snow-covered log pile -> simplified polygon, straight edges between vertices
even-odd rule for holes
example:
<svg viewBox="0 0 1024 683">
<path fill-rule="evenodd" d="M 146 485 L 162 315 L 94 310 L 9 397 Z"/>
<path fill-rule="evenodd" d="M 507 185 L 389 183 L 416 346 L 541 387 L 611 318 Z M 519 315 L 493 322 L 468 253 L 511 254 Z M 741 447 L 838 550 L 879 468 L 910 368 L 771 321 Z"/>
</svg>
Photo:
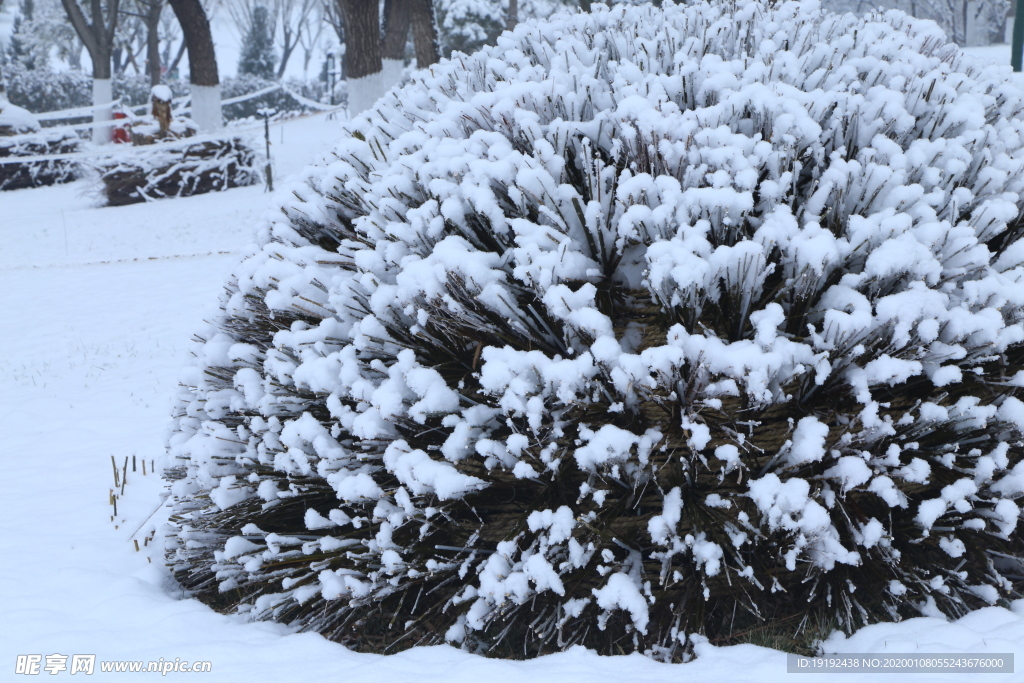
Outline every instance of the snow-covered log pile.
<svg viewBox="0 0 1024 683">
<path fill-rule="evenodd" d="M 190 143 L 174 143 L 154 144 L 119 152 L 98 165 L 102 186 L 101 190 L 110 207 L 169 197 L 182 197 L 255 184 L 262 180 L 257 154 L 240 138 L 206 139 Z"/>
<path fill-rule="evenodd" d="M 712 2 L 687 5 L 621 7 L 521 25 L 493 48 L 421 71 L 351 127 L 328 165 L 312 168 L 281 204 L 227 291 L 220 319 L 200 337 L 172 433 L 170 562 L 190 593 L 221 609 L 290 623 L 362 649 L 385 651 L 445 640 L 497 655 L 527 656 L 580 644 L 608 653 L 639 651 L 665 658 L 683 657 L 694 633 L 721 640 L 773 619 L 795 632 L 818 617 L 850 630 L 862 623 L 939 612 L 952 615 L 1013 595 L 1024 547 L 1016 530 L 1023 484 L 1024 376 L 1024 96 L 1000 70 L 965 57 L 931 25 L 895 12 L 863 19 L 822 14 L 812 3 Z"/>
<path fill-rule="evenodd" d="M 23 108 L 11 104 L 0 95 L 0 191 L 44 186 L 73 180 L 78 177 L 78 165 L 71 159 L 61 158 L 39 159 L 40 156 L 69 154 L 78 151 L 81 140 L 72 134 L 55 132 L 44 132 L 32 114 Z M 14 160 L 23 156 L 24 160 Z"/>
<path fill-rule="evenodd" d="M 80 168 L 74 158 L 38 158 L 53 155 L 67 155 L 79 151 L 81 144 L 80 138 L 67 132 L 40 132 L 18 135 L 0 136 L 0 190 L 10 190 L 37 187 L 72 181 L 80 176 Z M 18 157 L 26 157 L 19 161 Z"/>
</svg>

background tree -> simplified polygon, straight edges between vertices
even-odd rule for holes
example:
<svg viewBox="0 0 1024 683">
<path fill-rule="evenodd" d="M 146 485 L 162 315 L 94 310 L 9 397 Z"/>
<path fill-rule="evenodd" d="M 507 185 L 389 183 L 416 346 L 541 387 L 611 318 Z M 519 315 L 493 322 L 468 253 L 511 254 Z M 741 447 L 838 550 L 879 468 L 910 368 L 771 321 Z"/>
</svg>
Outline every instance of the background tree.
<svg viewBox="0 0 1024 683">
<path fill-rule="evenodd" d="M 10 60 L 23 66 L 28 69 L 34 69 L 37 65 L 45 66 L 45 59 L 39 59 L 46 54 L 40 55 L 40 46 L 33 40 L 29 30 L 27 30 L 34 18 L 34 0 L 21 0 L 18 12 L 14 19 L 8 45 L 7 55 Z"/>
<path fill-rule="evenodd" d="M 365 110 L 399 80 L 404 60 L 405 49 L 408 33 L 412 30 L 418 66 L 426 66 L 437 61 L 439 57 L 437 25 L 431 0 L 386 0 L 384 4 L 384 30 L 381 32 L 381 19 L 377 4 L 358 0 L 338 0 L 339 13 L 344 26 L 343 37 L 345 47 L 344 66 L 348 87 L 348 109 L 351 117 Z"/>
<path fill-rule="evenodd" d="M 399 81 L 404 63 L 411 28 L 417 68 L 421 68 L 437 62 L 440 58 L 437 24 L 431 0 L 385 0 L 383 13 L 382 50 L 383 69 L 385 84 L 389 87 Z"/>
<path fill-rule="evenodd" d="M 883 0 L 871 2 L 867 0 L 823 0 L 823 7 L 836 12 L 852 12 L 858 15 L 881 9 L 898 9 L 906 12 L 912 16 L 935 21 L 952 41 L 961 46 L 982 45 L 1003 41 L 1007 21 L 1006 14 L 1011 5 L 1010 0 Z"/>
<path fill-rule="evenodd" d="M 121 72 L 129 63 L 135 68 L 136 72 L 148 74 L 152 86 L 160 83 L 162 72 L 161 63 L 160 36 L 161 18 L 166 0 L 133 0 L 130 9 L 123 10 L 122 14 L 133 23 L 133 32 L 124 40 L 125 52 L 125 62 L 121 67 Z M 144 52 L 145 56 L 142 68 L 139 64 Z M 119 70 L 115 57 L 115 73 Z M 122 20 L 122 25 L 128 23 Z"/>
<path fill-rule="evenodd" d="M 318 36 L 323 27 L 316 25 L 314 9 L 318 6 L 317 0 L 277 0 L 275 4 L 280 31 L 278 31 L 281 56 L 276 75 L 278 79 L 283 78 L 288 63 L 292 54 L 302 41 L 304 34 L 315 32 Z"/>
<path fill-rule="evenodd" d="M 61 0 L 71 24 L 89 53 L 92 62 L 93 82 L 93 106 L 100 106 L 112 102 L 111 59 L 120 8 L 120 0 L 89 0 L 89 19 L 76 0 Z M 94 109 L 93 121 L 97 124 L 93 132 L 94 142 L 105 143 L 111 141 L 112 129 L 108 126 L 102 124 L 112 118 L 111 108 Z"/>
<path fill-rule="evenodd" d="M 140 4 L 144 10 L 144 21 L 146 29 L 146 70 L 149 75 L 151 86 L 161 83 L 162 71 L 160 45 L 160 21 L 165 5 L 165 0 L 140 0 Z"/>
<path fill-rule="evenodd" d="M 430 0 L 409 0 L 411 17 L 410 22 L 418 68 L 424 68 L 439 61 L 441 54 L 438 26 L 434 3 Z"/>
<path fill-rule="evenodd" d="M 276 56 L 274 50 L 272 31 L 270 24 L 270 14 L 265 6 L 257 6 L 253 9 L 251 22 L 243 40 L 241 54 L 238 69 L 239 74 L 248 74 L 272 80 L 275 76 L 275 66 Z"/>
<path fill-rule="evenodd" d="M 112 72 L 115 77 L 122 76 L 129 66 L 133 67 L 135 73 L 141 73 L 136 57 L 140 55 L 144 45 L 144 29 L 137 14 L 127 8 L 134 6 L 131 0 L 122 0 L 122 6 L 114 39 L 111 58 Z M 141 48 L 139 42 L 143 40 Z"/>
<path fill-rule="evenodd" d="M 31 66 L 45 69 L 50 63 L 50 59 L 54 57 L 67 63 L 72 70 L 80 70 L 82 44 L 68 18 L 64 8 L 59 0 L 31 0 L 31 12 L 21 11 L 21 21 L 17 31 L 18 38 L 24 45 L 26 50 L 32 57 L 34 62 Z M 21 63 L 29 69 L 29 64 Z"/>
<path fill-rule="evenodd" d="M 303 78 L 307 80 L 309 65 L 313 55 L 321 49 L 324 41 L 324 27 L 329 23 L 325 15 L 323 2 L 312 2 L 310 20 L 305 30 L 301 31 L 297 36 L 298 42 L 302 49 L 303 67 Z"/>
<path fill-rule="evenodd" d="M 455 51 L 471 54 L 485 45 L 492 44 L 498 35 L 504 30 L 506 23 L 506 11 L 500 2 L 489 0 L 438 0 L 436 7 L 444 52 L 446 56 Z"/>
<path fill-rule="evenodd" d="M 321 0 L 320 6 L 323 18 L 332 28 L 340 44 L 345 46 L 345 41 L 344 18 L 341 7 L 342 0 Z"/>
<path fill-rule="evenodd" d="M 222 119 L 219 74 L 209 21 L 205 10 L 199 0 L 170 0 L 170 4 L 180 24 L 188 51 L 191 89 L 192 118 L 203 132 L 213 131 L 222 128 Z"/>
<path fill-rule="evenodd" d="M 316 25 L 323 9 L 323 0 L 270 0 L 266 2 L 259 0 L 228 0 L 225 5 L 236 30 L 240 36 L 244 46 L 253 31 L 256 11 L 261 7 L 267 12 L 266 19 L 267 30 L 280 56 L 275 73 L 271 77 L 282 78 L 292 55 L 296 49 L 303 42 L 305 34 L 311 32 L 320 35 L 322 29 Z"/>
<path fill-rule="evenodd" d="M 180 26 L 173 12 L 161 14 L 159 33 L 161 41 L 160 54 L 161 70 L 166 72 L 169 78 L 173 78 L 178 66 L 186 51 L 186 43 L 182 35 Z"/>
<path fill-rule="evenodd" d="M 397 83 L 403 70 L 411 17 L 411 0 L 385 0 L 383 5 L 382 46 L 382 68 L 385 80 L 391 83 Z"/>
<path fill-rule="evenodd" d="M 546 18 L 558 10 L 577 7 L 577 0 L 477 0 L 437 0 L 438 26 L 440 30 L 439 41 L 446 56 L 453 51 L 472 53 L 484 46 L 493 44 L 499 34 L 505 30 L 511 30 L 522 20 L 537 18 Z M 579 3 L 585 11 L 589 11 L 589 3 Z"/>
</svg>

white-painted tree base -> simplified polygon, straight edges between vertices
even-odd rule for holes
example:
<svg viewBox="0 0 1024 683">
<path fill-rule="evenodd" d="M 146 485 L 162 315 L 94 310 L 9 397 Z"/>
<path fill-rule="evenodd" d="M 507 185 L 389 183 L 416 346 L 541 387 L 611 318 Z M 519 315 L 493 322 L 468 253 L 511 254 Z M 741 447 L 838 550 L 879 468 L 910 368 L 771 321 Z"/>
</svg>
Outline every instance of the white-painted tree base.
<svg viewBox="0 0 1024 683">
<path fill-rule="evenodd" d="M 348 101 L 348 114 L 350 118 L 355 116 L 367 110 L 388 91 L 393 83 L 386 83 L 383 71 L 355 79 L 351 78 L 347 79 Z"/>
<path fill-rule="evenodd" d="M 112 88 L 112 81 L 108 79 L 99 79 L 93 78 L 93 107 L 107 104 L 113 101 Z M 111 125 L 96 125 L 93 130 L 93 143 L 98 144 L 109 144 L 113 138 L 113 129 Z M 113 114 L 111 106 L 93 109 L 93 124 L 102 124 L 113 120 Z"/>
<path fill-rule="evenodd" d="M 384 92 L 396 85 L 401 81 L 404 70 L 404 63 L 402 60 L 382 59 L 382 83 L 385 89 Z"/>
<path fill-rule="evenodd" d="M 221 130 L 223 126 L 220 85 L 212 86 L 193 85 L 190 89 L 191 99 L 191 114 L 193 120 L 202 133 L 211 133 Z"/>
</svg>

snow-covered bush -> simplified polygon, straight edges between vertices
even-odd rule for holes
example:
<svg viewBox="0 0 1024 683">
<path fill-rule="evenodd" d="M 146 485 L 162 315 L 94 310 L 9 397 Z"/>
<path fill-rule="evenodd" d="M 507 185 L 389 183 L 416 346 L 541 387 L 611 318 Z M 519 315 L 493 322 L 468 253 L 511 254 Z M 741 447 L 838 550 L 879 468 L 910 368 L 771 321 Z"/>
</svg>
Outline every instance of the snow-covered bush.
<svg viewBox="0 0 1024 683">
<path fill-rule="evenodd" d="M 1013 594 L 1021 497 L 1024 362 L 1024 96 L 1003 69 L 981 65 L 948 43 L 934 26 L 895 12 L 863 19 L 821 13 L 812 3 L 711 0 L 689 6 L 619 7 L 521 25 L 492 48 L 420 72 L 352 126 L 326 163 L 284 194 L 223 300 L 223 315 L 200 338 L 171 436 L 171 563 L 190 593 L 220 608 L 295 624 L 357 647 L 385 651 L 444 640 L 507 656 L 531 655 L 579 643 L 609 653 L 636 650 L 671 659 L 685 652 L 693 634 L 722 639 L 764 620 L 781 620 L 795 631 L 818 615 L 844 627 L 924 613 L 957 614 Z"/>
<path fill-rule="evenodd" d="M 262 179 L 258 155 L 240 138 L 225 138 L 191 142 L 161 143 L 119 151 L 97 165 L 102 186 L 101 191 L 110 207 L 164 198 L 188 196 L 255 184 Z"/>
</svg>

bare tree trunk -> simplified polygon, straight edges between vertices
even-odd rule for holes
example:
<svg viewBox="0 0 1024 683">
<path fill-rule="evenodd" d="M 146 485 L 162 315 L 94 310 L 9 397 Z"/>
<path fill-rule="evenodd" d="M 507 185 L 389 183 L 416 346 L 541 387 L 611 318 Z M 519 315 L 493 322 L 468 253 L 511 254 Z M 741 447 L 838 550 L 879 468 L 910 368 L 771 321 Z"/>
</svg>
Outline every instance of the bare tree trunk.
<svg viewBox="0 0 1024 683">
<path fill-rule="evenodd" d="M 186 50 L 187 42 L 183 39 L 174 57 L 168 65 L 168 73 L 174 72 L 177 68 Z"/>
<path fill-rule="evenodd" d="M 190 75 L 192 108 L 192 118 L 203 132 L 214 131 L 222 127 L 219 77 L 214 46 L 207 16 L 199 0 L 169 0 L 172 8 L 180 24 L 188 51 Z"/>
<path fill-rule="evenodd" d="M 61 0 L 70 22 L 89 53 L 93 64 L 93 107 L 104 105 L 112 101 L 111 60 L 120 4 L 120 0 L 108 0 L 105 18 L 102 0 L 91 0 L 89 4 L 91 22 L 87 20 L 82 8 L 76 0 Z M 112 119 L 112 110 L 108 108 L 94 109 L 93 120 L 96 125 L 93 130 L 93 141 L 99 144 L 109 143 L 112 139 L 112 128 L 104 123 Z"/>
<path fill-rule="evenodd" d="M 970 4 L 968 0 L 960 0 L 962 12 L 962 35 L 961 40 L 955 41 L 959 46 L 964 47 L 969 45 L 968 27 L 969 25 L 969 6 Z"/>
<path fill-rule="evenodd" d="M 385 0 L 384 5 L 382 33 L 382 67 L 383 79 L 385 87 L 389 87 L 399 82 L 404 68 L 405 49 L 409 31 L 410 21 L 409 0 Z"/>
<path fill-rule="evenodd" d="M 150 0 L 146 8 L 145 22 L 147 33 L 147 71 L 149 75 L 151 85 L 158 85 L 161 81 L 161 62 L 159 36 L 159 23 L 163 8 L 163 0 Z"/>
<path fill-rule="evenodd" d="M 383 83 L 379 8 L 376 0 L 339 0 L 344 22 L 346 43 L 345 47 L 344 66 L 348 89 L 348 111 L 350 116 L 354 116 L 368 109 L 387 90 Z"/>
<path fill-rule="evenodd" d="M 518 23 L 518 0 L 509 0 L 508 10 L 508 14 L 506 22 L 506 30 L 512 31 Z"/>
<path fill-rule="evenodd" d="M 278 67 L 276 76 L 279 81 L 283 78 L 290 57 L 298 43 L 298 34 L 293 35 L 290 26 L 284 25 L 282 27 L 284 41 L 282 47 L 282 55 Z M 305 30 L 300 24 L 299 31 Z"/>
<path fill-rule="evenodd" d="M 441 55 L 436 17 L 432 0 L 408 0 L 410 8 L 410 20 L 418 68 L 424 68 L 438 62 Z"/>
<path fill-rule="evenodd" d="M 311 16 L 316 5 L 319 0 L 277 0 L 277 14 L 280 20 L 282 40 L 281 47 L 281 57 L 276 75 L 279 80 L 284 76 L 290 58 L 298 46 L 303 43 L 306 34 L 314 31 L 314 26 L 319 24 L 316 18 Z"/>
<path fill-rule="evenodd" d="M 325 23 L 329 22 L 324 18 L 325 11 L 318 4 L 313 6 L 316 16 L 313 16 L 307 27 L 299 36 L 299 43 L 303 50 L 303 79 L 308 78 L 308 67 L 315 50 L 321 45 L 321 39 Z"/>
<path fill-rule="evenodd" d="M 77 44 L 69 51 L 68 58 L 69 65 L 72 70 L 79 71 L 81 70 L 81 44 Z"/>
<path fill-rule="evenodd" d="M 190 81 L 193 85 L 212 86 L 219 86 L 219 77 L 214 46 L 208 18 L 199 0 L 169 0 L 181 27 L 188 52 L 190 75 Z"/>
<path fill-rule="evenodd" d="M 340 44 L 345 45 L 345 40 L 344 19 L 341 7 L 343 0 L 322 0 L 323 4 L 324 16 L 326 20 L 334 30 Z"/>
<path fill-rule="evenodd" d="M 385 0 L 384 7 L 382 35 L 382 58 L 388 60 L 404 60 L 406 43 L 411 19 L 410 13 L 409 0 Z"/>
<path fill-rule="evenodd" d="M 365 77 L 381 71 L 380 19 L 377 3 L 366 0 L 340 0 L 345 28 L 346 49 L 344 58 L 347 78 L 354 79 Z"/>
</svg>

